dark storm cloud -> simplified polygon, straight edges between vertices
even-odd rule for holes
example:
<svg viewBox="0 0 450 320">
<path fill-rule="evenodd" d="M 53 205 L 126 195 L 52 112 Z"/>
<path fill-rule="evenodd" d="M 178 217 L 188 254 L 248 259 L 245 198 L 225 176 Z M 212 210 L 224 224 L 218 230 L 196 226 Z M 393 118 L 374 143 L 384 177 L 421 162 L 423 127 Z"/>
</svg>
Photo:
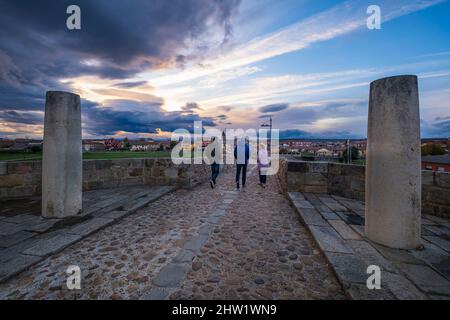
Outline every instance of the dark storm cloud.
<svg viewBox="0 0 450 320">
<path fill-rule="evenodd" d="M 437 117 L 431 122 L 427 122 L 423 120 L 421 122 L 421 128 L 422 136 L 425 138 L 429 137 L 450 138 L 450 117 Z"/>
<path fill-rule="evenodd" d="M 43 123 L 43 113 L 20 112 L 11 110 L 1 110 L 0 113 L 0 119 L 1 121 L 5 121 L 11 123 L 23 124 L 34 125 L 38 125 Z"/>
<path fill-rule="evenodd" d="M 115 84 L 114 87 L 121 88 L 130 89 L 128 88 L 133 88 L 145 85 L 147 84 L 147 81 L 136 81 L 134 82 L 123 82 Z"/>
<path fill-rule="evenodd" d="M 183 112 L 167 112 L 162 110 L 160 106 L 154 104 L 150 105 L 133 101 L 122 100 L 116 101 L 110 106 L 99 106 L 92 102 L 88 101 L 83 101 L 82 105 L 84 129 L 91 135 L 109 136 L 114 134 L 119 131 L 124 131 L 132 133 L 157 133 L 157 129 L 164 131 L 173 131 L 177 129 L 193 129 L 194 121 L 202 121 L 204 126 L 216 126 L 214 120 L 208 117 L 202 117 L 194 113 L 187 114 Z"/>
<path fill-rule="evenodd" d="M 196 110 L 202 110 L 198 104 L 196 103 L 186 103 L 186 105 L 182 107 L 182 111 L 185 112 L 192 112 Z"/>
<path fill-rule="evenodd" d="M 38 0 L 32 1 L 0 0 L 0 110 L 43 110 L 45 90 L 70 90 L 67 84 L 61 84 L 60 79 L 86 75 L 95 75 L 110 79 L 118 79 L 117 87 L 124 89 L 146 84 L 142 82 L 124 82 L 120 80 L 152 68 L 160 68 L 172 62 L 179 66 L 185 64 L 189 58 L 180 54 L 188 41 L 199 37 L 213 25 L 222 28 L 224 43 L 230 35 L 230 18 L 237 10 L 240 0 L 138 0 L 129 1 L 109 0 L 79 0 L 75 1 L 61 0 Z M 66 27 L 66 8 L 73 3 L 81 7 L 81 30 L 70 31 Z M 122 122 L 131 128 L 130 124 L 120 117 L 127 113 L 111 114 L 114 123 Z M 182 122 L 177 116 L 164 119 Z"/>
<path fill-rule="evenodd" d="M 352 134 L 348 131 L 326 131 L 319 134 L 317 133 L 313 133 L 301 130 L 291 129 L 293 130 L 284 130 L 280 131 L 279 138 L 282 139 L 350 139 L 363 138 L 360 136 Z"/>
<path fill-rule="evenodd" d="M 65 25 L 67 17 L 66 8 L 74 1 L 62 0 L 17 1 L 13 0 L 0 0 L 1 18 L 0 22 L 1 48 L 10 56 L 33 57 L 33 61 L 47 66 L 51 72 L 56 66 L 61 67 L 65 61 L 65 72 L 80 67 L 80 59 L 95 58 L 105 63 L 103 67 L 99 66 L 84 68 L 83 72 L 91 72 L 105 76 L 109 74 L 116 77 L 121 73 L 137 72 L 140 67 L 151 67 L 153 63 L 163 62 L 172 59 L 180 60 L 179 50 L 182 49 L 186 40 L 198 37 L 209 27 L 208 22 L 213 21 L 223 29 L 225 39 L 229 31 L 229 20 L 239 4 L 240 0 L 150 0 L 121 1 L 115 0 L 79 0 L 75 2 L 81 9 L 82 21 L 81 30 L 69 31 Z"/>
<path fill-rule="evenodd" d="M 278 112 L 287 109 L 289 106 L 290 105 L 285 103 L 282 103 L 278 104 L 273 104 L 261 107 L 260 110 L 260 112 L 265 113 L 269 113 Z"/>
</svg>

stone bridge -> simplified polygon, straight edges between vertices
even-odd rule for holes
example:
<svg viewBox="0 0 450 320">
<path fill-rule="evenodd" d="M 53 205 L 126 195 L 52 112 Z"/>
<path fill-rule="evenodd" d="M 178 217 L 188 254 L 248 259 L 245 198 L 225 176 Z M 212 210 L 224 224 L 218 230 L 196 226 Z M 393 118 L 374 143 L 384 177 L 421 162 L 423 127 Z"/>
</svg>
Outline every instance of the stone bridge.
<svg viewBox="0 0 450 320">
<path fill-rule="evenodd" d="M 286 159 L 281 161 L 279 175 L 269 177 L 268 188 L 259 187 L 256 167 L 250 167 L 247 188 L 235 190 L 233 166 L 224 166 L 215 189 L 204 182 L 209 172 L 206 165 L 175 166 L 167 159 L 148 159 L 81 162 L 81 131 L 79 97 L 70 93 L 48 92 L 46 107 L 43 162 L 0 163 L 0 299 L 450 299 L 450 266 L 449 175 L 421 173 L 417 78 L 411 75 L 376 80 L 371 86 L 369 116 L 367 168 L 327 163 L 307 163 Z M 68 266 L 78 266 L 81 271 L 81 290 L 69 290 L 66 284 Z M 375 267 L 381 276 L 379 289 L 368 285 L 369 272 Z"/>
</svg>

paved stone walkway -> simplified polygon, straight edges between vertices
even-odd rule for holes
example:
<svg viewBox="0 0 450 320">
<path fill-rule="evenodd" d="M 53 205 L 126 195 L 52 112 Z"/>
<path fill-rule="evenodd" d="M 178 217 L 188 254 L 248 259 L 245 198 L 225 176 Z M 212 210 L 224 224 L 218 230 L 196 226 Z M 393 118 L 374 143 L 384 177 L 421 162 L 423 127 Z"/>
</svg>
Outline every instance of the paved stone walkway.
<svg viewBox="0 0 450 320">
<path fill-rule="evenodd" d="M 298 215 L 281 192 L 275 177 L 269 177 L 269 188 L 263 189 L 257 185 L 256 169 L 249 174 L 247 189 L 238 192 L 234 190 L 234 171 L 230 171 L 219 176 L 219 186 L 212 191 L 207 183 L 190 190 L 178 190 L 163 197 L 117 223 L 99 231 L 66 248 L 62 252 L 46 258 L 23 273 L 0 285 L 0 299 L 176 299 L 180 298 L 213 299 L 346 299 L 345 295 L 337 279 L 307 230 L 300 222 Z M 82 290 L 70 292 L 66 287 L 66 269 L 71 265 L 79 265 L 82 273 Z"/>
<path fill-rule="evenodd" d="M 134 186 L 91 191 L 83 193 L 83 211 L 77 216 L 64 219 L 45 219 L 41 217 L 41 206 L 40 199 L 36 198 L 11 200 L 2 202 L 0 209 L 0 282 L 3 282 L 28 268 L 46 257 L 56 253 L 76 242 L 132 213 L 174 189 L 172 186 Z"/>
<path fill-rule="evenodd" d="M 427 215 L 422 215 L 422 247 L 417 250 L 403 250 L 388 248 L 369 241 L 364 234 L 364 212 L 365 206 L 363 202 L 326 194 L 291 192 L 288 195 L 297 211 L 335 271 L 343 287 L 353 299 L 425 299 L 450 300 L 450 220 Z M 369 265 L 375 265 L 379 267 L 381 272 L 381 290 L 369 290 L 366 285 L 367 277 L 366 271 Z"/>
</svg>

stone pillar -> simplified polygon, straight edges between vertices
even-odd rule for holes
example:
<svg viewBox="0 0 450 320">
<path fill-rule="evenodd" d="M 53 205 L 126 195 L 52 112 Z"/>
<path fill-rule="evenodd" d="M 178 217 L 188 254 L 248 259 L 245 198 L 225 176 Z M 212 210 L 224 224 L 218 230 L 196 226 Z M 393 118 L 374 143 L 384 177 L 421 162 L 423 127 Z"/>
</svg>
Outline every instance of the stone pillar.
<svg viewBox="0 0 450 320">
<path fill-rule="evenodd" d="M 371 83 L 370 89 L 366 175 L 366 217 L 365 232 L 367 237 L 374 242 L 393 248 L 406 249 L 412 249 L 420 246 L 421 215 L 421 171 L 420 126 L 418 88 L 417 77 L 408 75 L 391 77 L 378 80 Z"/>
<path fill-rule="evenodd" d="M 82 149 L 81 126 L 81 117 L 80 96 L 70 93 L 49 91 L 46 95 L 44 130 L 44 135 L 42 173 L 42 216 L 46 218 L 62 218 L 76 215 L 82 211 Z"/>
</svg>

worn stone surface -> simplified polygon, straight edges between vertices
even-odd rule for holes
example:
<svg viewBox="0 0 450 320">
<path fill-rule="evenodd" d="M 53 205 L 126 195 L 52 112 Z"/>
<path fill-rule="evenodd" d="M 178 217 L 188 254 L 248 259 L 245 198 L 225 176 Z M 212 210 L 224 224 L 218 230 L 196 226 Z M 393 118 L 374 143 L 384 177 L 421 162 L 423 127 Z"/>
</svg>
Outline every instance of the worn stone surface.
<svg viewBox="0 0 450 320">
<path fill-rule="evenodd" d="M 19 231 L 11 235 L 3 236 L 0 237 L 0 247 L 6 248 L 14 245 L 22 241 L 32 237 L 36 235 L 36 233 L 25 231 Z"/>
<path fill-rule="evenodd" d="M 394 300 L 395 296 L 388 290 L 382 288 L 378 290 L 378 289 L 369 290 L 366 285 L 356 283 L 352 283 L 347 290 L 352 299 L 357 300 Z"/>
<path fill-rule="evenodd" d="M 162 288 L 153 288 L 148 294 L 144 294 L 144 295 L 140 297 L 140 300 L 165 300 L 169 295 L 169 291 Z"/>
<path fill-rule="evenodd" d="M 27 255 L 44 256 L 60 251 L 69 245 L 79 240 L 81 236 L 77 235 L 64 233 L 59 233 L 53 237 L 46 239 L 42 239 L 38 240 L 36 244 L 22 252 Z"/>
<path fill-rule="evenodd" d="M 22 225 L 18 224 L 1 221 L 0 222 L 0 236 L 10 236 L 18 232 L 23 231 L 24 227 Z"/>
<path fill-rule="evenodd" d="M 348 253 L 352 253 L 352 250 L 346 244 L 336 231 L 330 226 L 326 227 L 316 226 L 310 226 L 310 230 L 318 243 L 320 248 L 325 251 L 331 252 Z"/>
<path fill-rule="evenodd" d="M 445 238 L 437 236 L 424 236 L 425 239 L 438 246 L 447 252 L 450 252 L 450 241 Z"/>
<path fill-rule="evenodd" d="M 351 240 L 346 242 L 361 259 L 368 265 L 374 265 L 379 266 L 382 272 L 387 271 L 394 273 L 398 273 L 398 271 L 394 264 L 385 258 L 372 246 L 368 242 L 364 241 Z"/>
<path fill-rule="evenodd" d="M 156 286 L 163 287 L 170 287 L 168 288 L 178 287 L 184 278 L 186 273 L 188 269 L 188 264 L 177 264 L 173 263 L 164 267 L 153 281 Z"/>
<path fill-rule="evenodd" d="M 405 273 L 419 288 L 431 294 L 445 295 L 450 298 L 450 282 L 439 274 L 429 267 L 424 265 L 419 265 L 403 264 L 402 266 Z"/>
<path fill-rule="evenodd" d="M 247 189 L 240 192 L 214 230 L 193 264 L 178 292 L 188 299 L 346 299 L 335 277 L 327 266 L 297 214 L 283 195 L 279 194 L 279 186 L 275 177 L 268 177 L 268 187 L 264 190 L 257 185 L 257 174 L 249 174 Z M 298 194 L 291 197 L 296 200 L 304 201 L 303 195 Z M 230 187 L 234 181 L 231 175 Z"/>
<path fill-rule="evenodd" d="M 89 235 L 91 233 L 113 222 L 114 220 L 115 219 L 97 218 L 93 218 L 83 223 L 79 224 L 76 225 L 67 229 L 66 233 L 71 234 L 83 236 Z"/>
<path fill-rule="evenodd" d="M 313 208 L 309 209 L 302 208 L 298 208 L 298 211 L 302 219 L 307 225 L 324 226 L 329 226 L 327 222 L 323 219 L 319 212 Z"/>
<path fill-rule="evenodd" d="M 39 261 L 39 258 L 35 256 L 24 255 L 20 254 L 21 255 L 17 255 L 6 263 L 0 263 L 0 281 L 4 281 L 3 280 L 12 276 L 17 273 L 17 272 L 23 268 L 31 265 Z"/>
<path fill-rule="evenodd" d="M 346 285 L 352 283 L 357 283 L 366 284 L 367 279 L 367 275 L 366 271 L 368 266 L 358 255 L 352 254 L 347 254 L 332 252 L 326 252 L 325 255 L 332 265 L 340 280 Z"/>
<path fill-rule="evenodd" d="M 358 234 L 351 229 L 344 221 L 340 220 L 332 220 L 328 221 L 344 240 L 360 240 L 361 238 Z"/>
<path fill-rule="evenodd" d="M 323 203 L 329 203 L 331 207 L 337 208 L 346 207 L 346 211 L 331 211 L 337 218 L 326 221 L 337 230 L 337 234 L 330 233 L 330 227 L 313 226 L 308 225 L 314 237 L 335 271 L 349 296 L 355 299 L 399 299 L 403 300 L 418 299 L 450 299 L 447 294 L 450 266 L 450 259 L 447 251 L 436 244 L 444 245 L 448 236 L 447 220 L 433 216 L 426 216 L 424 220 L 427 233 L 422 238 L 423 248 L 415 250 L 405 250 L 389 248 L 369 241 L 364 237 L 364 221 L 361 210 L 364 205 L 360 202 L 333 195 L 298 193 L 297 197 L 302 196 L 317 209 L 329 214 L 327 210 L 323 208 Z M 366 267 L 370 265 L 380 266 L 382 290 L 368 290 L 362 280 L 367 280 Z M 332 252 L 331 250 L 338 251 L 346 251 L 345 247 L 351 250 L 345 253 Z M 311 209 L 295 208 L 298 211 Z M 408 264 L 408 268 L 403 267 Z"/>
<path fill-rule="evenodd" d="M 383 271 L 381 281 L 383 287 L 388 287 L 389 289 L 394 295 L 396 299 L 403 300 L 425 300 L 429 298 L 419 290 L 417 288 L 413 283 L 404 276 L 399 274 Z"/>
</svg>

